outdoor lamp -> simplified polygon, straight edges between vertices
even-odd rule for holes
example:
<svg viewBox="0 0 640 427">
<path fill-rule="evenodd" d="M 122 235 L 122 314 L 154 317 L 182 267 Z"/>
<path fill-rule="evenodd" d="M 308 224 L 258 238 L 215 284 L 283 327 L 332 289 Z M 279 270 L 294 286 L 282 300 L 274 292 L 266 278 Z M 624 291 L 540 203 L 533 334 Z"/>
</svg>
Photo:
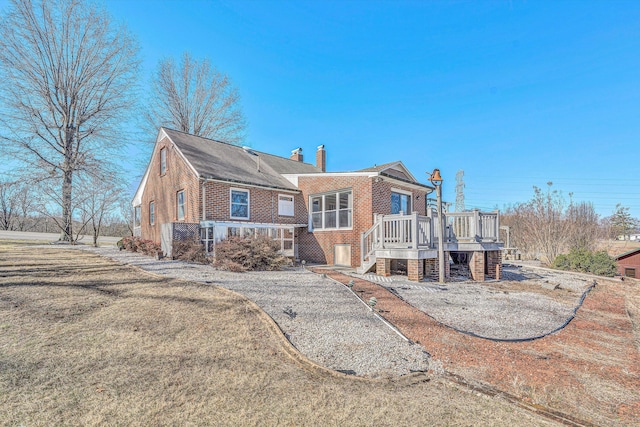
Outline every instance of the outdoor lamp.
<svg viewBox="0 0 640 427">
<path fill-rule="evenodd" d="M 429 180 L 433 185 L 437 186 L 441 185 L 443 180 L 441 176 L 440 171 L 437 167 L 431 174 Z"/>
<path fill-rule="evenodd" d="M 445 221 L 443 217 L 442 202 L 442 187 L 441 187 L 443 180 L 440 173 L 440 170 L 436 167 L 430 175 L 429 181 L 436 187 L 437 203 L 438 227 L 438 259 L 439 283 L 445 283 L 445 262 L 444 249 Z"/>
</svg>

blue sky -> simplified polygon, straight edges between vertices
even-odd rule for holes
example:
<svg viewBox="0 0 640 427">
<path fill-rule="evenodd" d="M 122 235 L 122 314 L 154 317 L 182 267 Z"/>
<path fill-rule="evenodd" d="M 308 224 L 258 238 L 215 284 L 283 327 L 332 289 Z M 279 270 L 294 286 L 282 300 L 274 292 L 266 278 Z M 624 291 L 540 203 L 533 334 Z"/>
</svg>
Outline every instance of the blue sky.
<svg viewBox="0 0 640 427">
<path fill-rule="evenodd" d="M 220 70 L 228 73 L 239 90 L 249 123 L 247 144 L 259 150 L 286 156 L 300 145 L 308 161 L 313 161 L 316 146 L 326 145 L 329 171 L 353 170 L 400 159 L 424 183 L 427 172 L 439 167 L 444 175 L 444 198 L 455 202 L 455 174 L 464 169 L 466 206 L 491 209 L 531 199 L 533 186 L 545 187 L 549 180 L 566 195 L 572 191 L 575 200 L 592 201 L 600 215 L 609 216 L 618 202 L 629 207 L 636 218 L 640 213 L 640 1 L 430 1 L 400 2 L 364 1 L 136 1 L 112 0 L 104 4 L 116 20 L 126 23 L 141 45 L 144 85 L 161 57 L 178 56 L 186 49 L 197 57 L 208 57 Z M 146 156 L 145 150 L 134 150 L 132 157 Z M 132 168 L 142 168 L 140 160 Z"/>
</svg>

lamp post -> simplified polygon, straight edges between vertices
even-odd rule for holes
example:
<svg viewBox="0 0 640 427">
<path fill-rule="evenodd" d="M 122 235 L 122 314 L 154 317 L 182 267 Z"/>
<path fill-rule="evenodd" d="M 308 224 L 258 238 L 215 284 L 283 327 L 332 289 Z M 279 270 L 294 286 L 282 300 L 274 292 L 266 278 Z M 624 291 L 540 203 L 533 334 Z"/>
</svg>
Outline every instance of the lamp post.
<svg viewBox="0 0 640 427">
<path fill-rule="evenodd" d="M 444 226 L 442 204 L 442 193 L 441 188 L 443 180 L 440 173 L 439 169 L 436 168 L 430 175 L 429 181 L 436 187 L 438 224 L 438 255 L 439 277 L 439 283 L 445 283 L 445 270 L 444 247 Z"/>
</svg>

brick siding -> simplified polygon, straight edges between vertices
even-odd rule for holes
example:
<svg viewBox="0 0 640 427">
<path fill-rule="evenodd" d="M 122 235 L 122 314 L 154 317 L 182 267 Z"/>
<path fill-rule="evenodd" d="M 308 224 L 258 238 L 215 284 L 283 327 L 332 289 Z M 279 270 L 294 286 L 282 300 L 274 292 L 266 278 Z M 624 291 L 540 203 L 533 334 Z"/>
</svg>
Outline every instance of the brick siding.
<svg viewBox="0 0 640 427">
<path fill-rule="evenodd" d="M 199 189 L 197 176 L 178 152 L 173 144 L 166 137 L 155 145 L 150 162 L 149 174 L 141 202 L 141 237 L 160 243 L 160 230 L 161 224 L 172 222 L 184 222 L 190 223 L 198 222 Z M 185 220 L 178 221 L 176 198 L 179 190 L 184 190 L 185 198 Z M 166 162 L 167 166 L 165 175 L 160 175 L 160 152 L 162 148 L 166 148 Z M 155 217 L 154 226 L 149 223 L 149 205 L 153 200 L 155 208 Z"/>
<path fill-rule="evenodd" d="M 413 196 L 414 209 L 422 215 L 426 214 L 425 201 L 426 191 L 416 191 L 388 181 L 375 182 L 373 178 L 365 176 L 343 176 L 315 176 L 311 177 L 299 176 L 298 186 L 302 193 L 304 202 L 308 204 L 309 196 L 344 189 L 351 189 L 353 197 L 352 230 L 315 230 L 311 232 L 303 229 L 300 234 L 299 245 L 299 255 L 301 259 L 312 262 L 334 264 L 334 244 L 346 244 L 351 245 L 351 266 L 356 267 L 360 265 L 360 254 L 361 234 L 369 229 L 373 224 L 373 213 L 386 214 L 391 214 L 391 189 L 396 188 L 411 192 Z"/>
</svg>

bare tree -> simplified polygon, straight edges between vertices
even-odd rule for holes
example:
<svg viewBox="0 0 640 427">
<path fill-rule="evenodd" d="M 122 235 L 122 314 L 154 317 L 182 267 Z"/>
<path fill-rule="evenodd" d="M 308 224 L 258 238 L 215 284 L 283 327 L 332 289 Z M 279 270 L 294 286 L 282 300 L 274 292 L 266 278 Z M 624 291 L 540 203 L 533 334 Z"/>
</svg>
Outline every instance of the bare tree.
<svg viewBox="0 0 640 427">
<path fill-rule="evenodd" d="M 241 107 L 238 91 L 233 86 L 230 78 L 213 67 L 207 59 L 199 61 L 191 57 L 189 53 L 185 52 L 178 66 L 172 58 L 160 60 L 152 82 L 152 92 L 145 115 L 148 125 L 154 130 L 161 126 L 165 126 L 188 133 L 233 144 L 240 145 L 244 139 L 246 123 Z"/>
<path fill-rule="evenodd" d="M 101 177 L 91 176 L 82 186 L 85 194 L 78 206 L 82 224 L 91 232 L 93 246 L 97 246 L 102 227 L 109 216 L 117 207 L 118 197 L 121 192 L 120 188 L 114 186 L 110 183 L 107 184 Z"/>
<path fill-rule="evenodd" d="M 4 181 L 0 183 L 0 229 L 5 230 L 13 230 L 18 208 L 18 203 L 17 182 Z"/>
<path fill-rule="evenodd" d="M 546 192 L 534 186 L 534 197 L 526 203 L 521 203 L 507 209 L 501 217 L 501 222 L 510 227 L 512 242 L 528 257 L 538 258 L 546 264 L 550 266 L 559 254 L 575 249 L 592 251 L 600 234 L 599 219 L 592 204 L 587 202 L 575 203 L 571 199 L 568 205 L 559 192 L 553 189 L 550 181 Z"/>
<path fill-rule="evenodd" d="M 0 90 L 0 121 L 0 141 L 19 159 L 25 162 L 34 171 L 45 171 L 60 182 L 58 199 L 62 209 L 60 226 L 62 240 L 73 241 L 72 216 L 72 198 L 75 172 L 99 169 L 122 144 L 123 138 L 116 130 L 131 106 L 138 68 L 137 46 L 124 27 L 113 25 L 105 11 L 90 3 L 79 0 L 11 0 L 11 7 L 0 23 L 0 74 L 3 80 Z"/>
</svg>

